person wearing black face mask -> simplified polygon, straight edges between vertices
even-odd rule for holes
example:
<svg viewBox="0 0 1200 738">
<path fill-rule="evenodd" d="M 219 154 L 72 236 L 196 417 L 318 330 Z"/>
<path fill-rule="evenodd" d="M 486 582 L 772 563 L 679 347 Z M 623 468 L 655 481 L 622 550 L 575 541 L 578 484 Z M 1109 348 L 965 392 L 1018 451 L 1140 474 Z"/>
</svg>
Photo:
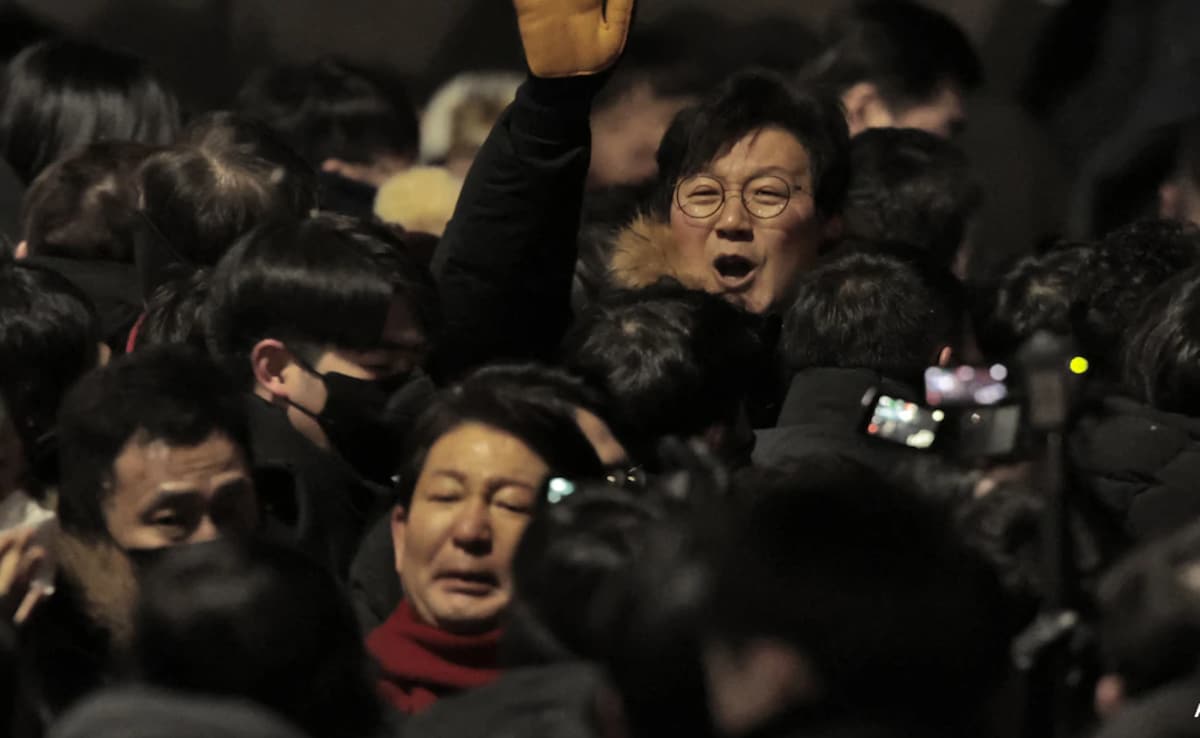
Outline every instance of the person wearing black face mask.
<svg viewBox="0 0 1200 738">
<path fill-rule="evenodd" d="M 277 224 L 258 230 L 233 247 L 214 270 L 206 311 L 209 348 L 225 359 L 245 384 L 257 474 L 269 529 L 303 548 L 344 580 L 363 531 L 385 511 L 403 433 L 434 388 L 421 369 L 436 323 L 430 311 L 438 305 L 429 271 L 406 252 L 404 239 L 379 225 L 324 214 L 302 222 Z"/>
</svg>

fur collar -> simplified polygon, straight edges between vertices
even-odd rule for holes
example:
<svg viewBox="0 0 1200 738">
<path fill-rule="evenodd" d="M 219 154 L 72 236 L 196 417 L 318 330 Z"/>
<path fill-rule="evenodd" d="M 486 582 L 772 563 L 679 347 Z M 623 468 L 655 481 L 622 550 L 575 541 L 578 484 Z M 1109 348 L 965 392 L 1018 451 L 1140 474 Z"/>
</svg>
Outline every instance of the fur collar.
<svg viewBox="0 0 1200 738">
<path fill-rule="evenodd" d="M 134 611 L 137 602 L 138 586 L 134 570 L 128 558 L 111 543 L 87 541 L 63 532 L 55 544 L 60 576 L 75 594 L 83 615 L 110 635 L 113 644 L 119 648 L 126 647 L 131 643 Z"/>
<path fill-rule="evenodd" d="M 694 289 L 704 288 L 694 279 L 689 279 L 679 267 L 679 256 L 675 240 L 668 223 L 644 214 L 637 217 L 617 234 L 609 263 L 609 273 L 612 283 L 618 287 L 634 289 L 650 286 L 665 278 L 677 281 L 687 287 Z"/>
</svg>

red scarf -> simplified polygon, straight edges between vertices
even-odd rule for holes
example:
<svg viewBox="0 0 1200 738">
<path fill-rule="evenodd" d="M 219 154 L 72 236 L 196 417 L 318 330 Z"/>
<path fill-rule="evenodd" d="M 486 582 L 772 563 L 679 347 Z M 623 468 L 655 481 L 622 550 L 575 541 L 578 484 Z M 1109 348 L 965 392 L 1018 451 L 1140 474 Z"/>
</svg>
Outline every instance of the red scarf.
<svg viewBox="0 0 1200 738">
<path fill-rule="evenodd" d="M 411 714 L 425 709 L 442 697 L 449 696 L 463 690 L 482 686 L 494 680 L 500 674 L 497 667 L 499 630 L 471 636 L 455 635 L 419 622 L 405 600 L 387 620 L 370 634 L 367 640 L 367 648 L 383 669 L 378 688 L 382 696 L 402 713 Z"/>
</svg>

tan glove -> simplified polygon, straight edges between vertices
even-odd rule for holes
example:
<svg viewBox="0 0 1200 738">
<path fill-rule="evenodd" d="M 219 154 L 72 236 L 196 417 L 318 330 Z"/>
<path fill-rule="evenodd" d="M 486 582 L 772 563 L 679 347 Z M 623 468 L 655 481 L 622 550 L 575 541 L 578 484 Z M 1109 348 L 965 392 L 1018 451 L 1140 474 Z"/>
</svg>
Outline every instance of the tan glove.
<svg viewBox="0 0 1200 738">
<path fill-rule="evenodd" d="M 616 63 L 624 49 L 630 28 L 635 0 L 514 0 L 527 62 L 535 77 L 554 78 L 590 75 L 604 71 Z"/>
</svg>

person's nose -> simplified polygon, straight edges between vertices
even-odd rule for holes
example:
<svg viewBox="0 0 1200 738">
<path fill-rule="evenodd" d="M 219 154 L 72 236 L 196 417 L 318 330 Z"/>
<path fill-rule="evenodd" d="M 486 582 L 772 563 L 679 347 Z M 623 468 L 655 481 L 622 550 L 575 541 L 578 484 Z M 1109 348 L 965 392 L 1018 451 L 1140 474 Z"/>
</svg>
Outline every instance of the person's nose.
<svg viewBox="0 0 1200 738">
<path fill-rule="evenodd" d="M 748 241 L 753 240 L 753 231 L 751 217 L 745 206 L 740 191 L 726 193 L 726 199 L 720 214 L 716 230 L 718 237 L 733 241 Z"/>
<path fill-rule="evenodd" d="M 221 532 L 219 528 L 215 523 L 210 515 L 205 515 L 194 530 L 188 542 L 191 543 L 202 543 L 216 540 L 221 537 Z"/>
<path fill-rule="evenodd" d="M 490 507 L 485 500 L 477 499 L 462 508 L 455 520 L 452 532 L 453 539 L 456 546 L 470 553 L 478 555 L 486 554 L 490 550 L 492 541 L 492 529 L 489 514 Z"/>
</svg>

